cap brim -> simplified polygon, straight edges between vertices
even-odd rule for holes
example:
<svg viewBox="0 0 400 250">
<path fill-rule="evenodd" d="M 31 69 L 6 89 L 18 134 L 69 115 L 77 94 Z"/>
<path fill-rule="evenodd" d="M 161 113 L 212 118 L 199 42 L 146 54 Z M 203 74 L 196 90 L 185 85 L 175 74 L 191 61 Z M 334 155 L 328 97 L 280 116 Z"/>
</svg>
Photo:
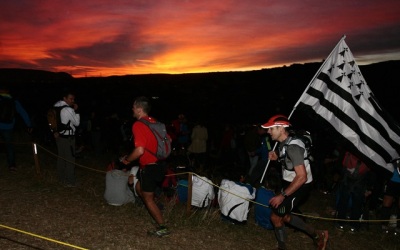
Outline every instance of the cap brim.
<svg viewBox="0 0 400 250">
<path fill-rule="evenodd" d="M 268 128 L 276 126 L 279 126 L 274 123 L 264 123 L 266 124 L 262 124 L 261 127 L 264 128 Z"/>
<path fill-rule="evenodd" d="M 291 125 L 285 124 L 278 124 L 274 122 L 272 123 L 266 123 L 262 125 L 261 126 L 261 127 L 266 129 L 269 128 L 279 126 L 285 127 L 289 127 Z"/>
</svg>

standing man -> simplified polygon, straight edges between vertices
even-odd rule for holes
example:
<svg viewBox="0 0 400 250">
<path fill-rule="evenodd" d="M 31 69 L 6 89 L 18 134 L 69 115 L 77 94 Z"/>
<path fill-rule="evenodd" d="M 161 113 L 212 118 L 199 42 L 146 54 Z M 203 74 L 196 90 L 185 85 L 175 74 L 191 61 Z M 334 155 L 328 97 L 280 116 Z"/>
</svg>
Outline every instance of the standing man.
<svg viewBox="0 0 400 250">
<path fill-rule="evenodd" d="M 373 183 L 370 170 L 364 162 L 355 155 L 348 151 L 346 151 L 342 162 L 343 167 L 342 172 L 342 177 L 338 189 L 337 197 L 339 197 L 337 203 L 337 217 L 338 221 L 335 228 L 343 232 L 345 224 L 347 212 L 350 210 L 350 232 L 354 233 L 359 231 L 361 227 L 361 223 L 358 221 L 361 217 L 366 199 L 372 192 Z M 364 211 L 368 211 L 367 207 Z M 350 199 L 351 203 L 349 204 Z"/>
<path fill-rule="evenodd" d="M 0 138 L 5 141 L 7 160 L 9 171 L 16 171 L 15 155 L 13 143 L 13 132 L 16 120 L 16 115 L 17 113 L 21 116 L 25 123 L 28 128 L 28 133 L 32 133 L 32 126 L 31 121 L 27 113 L 19 101 L 14 99 L 11 95 L 8 87 L 4 86 L 0 86 Z"/>
<path fill-rule="evenodd" d="M 262 125 L 262 127 L 268 129 L 268 133 L 271 135 L 271 139 L 279 142 L 279 156 L 274 150 L 269 153 L 269 160 L 280 160 L 282 167 L 283 187 L 281 193 L 273 197 L 270 201 L 272 208 L 271 220 L 274 226 L 275 233 L 278 243 L 278 249 L 286 249 L 286 244 L 285 242 L 287 237 L 285 229 L 285 222 L 305 232 L 312 237 L 319 250 L 325 250 L 328 239 L 328 231 L 316 231 L 312 226 L 307 224 L 299 217 L 290 213 L 296 207 L 308 196 L 312 186 L 312 177 L 310 165 L 305 148 L 304 144 L 301 140 L 294 138 L 289 135 L 289 128 L 291 125 L 287 117 L 280 115 L 276 115 L 270 118 L 268 122 Z"/>
<path fill-rule="evenodd" d="M 207 149 L 208 131 L 207 129 L 202 122 L 196 122 L 196 124 L 192 130 L 191 137 L 191 143 L 189 147 L 188 148 L 188 152 L 189 152 L 194 155 L 193 156 L 192 161 L 192 165 L 193 169 L 196 169 L 197 171 L 204 170 L 205 165 L 207 156 Z"/>
<path fill-rule="evenodd" d="M 55 103 L 54 107 L 62 107 L 60 111 L 60 120 L 62 124 L 62 128 L 58 128 L 58 131 L 53 132 L 56 142 L 58 151 L 57 168 L 57 172 L 59 180 L 67 187 L 76 187 L 75 166 L 75 132 L 80 123 L 80 115 L 77 111 L 79 106 L 75 102 L 75 94 L 70 91 L 65 91 L 61 100 Z"/>
<path fill-rule="evenodd" d="M 157 140 L 148 126 L 143 122 L 135 122 L 132 127 L 132 130 L 134 138 L 134 150 L 121 161 L 126 165 L 135 160 L 139 160 L 140 170 L 138 176 L 138 182 L 136 186 L 136 191 L 143 200 L 150 214 L 159 226 L 154 230 L 148 231 L 148 234 L 155 236 L 162 237 L 170 234 L 170 232 L 165 225 L 164 219 L 161 211 L 154 200 L 156 188 L 161 185 L 166 173 L 166 166 L 158 161 L 157 157 L 152 152 L 157 152 Z M 151 105 L 149 101 L 146 97 L 138 97 L 133 104 L 133 115 L 138 121 L 142 119 L 152 123 L 157 121 L 153 118 L 148 116 L 151 109 Z"/>
</svg>

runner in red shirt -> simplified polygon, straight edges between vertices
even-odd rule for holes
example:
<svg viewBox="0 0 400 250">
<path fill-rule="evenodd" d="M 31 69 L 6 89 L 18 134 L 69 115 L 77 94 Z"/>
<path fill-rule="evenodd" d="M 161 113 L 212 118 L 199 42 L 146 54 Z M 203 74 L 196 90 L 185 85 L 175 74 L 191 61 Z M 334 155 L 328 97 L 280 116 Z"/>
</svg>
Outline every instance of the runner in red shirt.
<svg viewBox="0 0 400 250">
<path fill-rule="evenodd" d="M 135 122 L 132 127 L 132 130 L 135 140 L 134 150 L 121 161 L 125 164 L 128 164 L 133 161 L 139 160 L 140 170 L 138 176 L 138 182 L 136 186 L 136 191 L 142 198 L 149 212 L 159 226 L 154 230 L 148 231 L 148 234 L 161 237 L 171 234 L 165 225 L 164 219 L 161 211 L 157 205 L 154 199 L 156 188 L 161 185 L 166 173 L 166 166 L 157 162 L 157 157 L 149 152 L 157 152 L 157 140 L 147 125 L 141 122 Z M 156 120 L 148 115 L 151 109 L 151 105 L 147 97 L 138 97 L 133 104 L 133 115 L 137 120 L 144 119 L 154 123 Z"/>
</svg>

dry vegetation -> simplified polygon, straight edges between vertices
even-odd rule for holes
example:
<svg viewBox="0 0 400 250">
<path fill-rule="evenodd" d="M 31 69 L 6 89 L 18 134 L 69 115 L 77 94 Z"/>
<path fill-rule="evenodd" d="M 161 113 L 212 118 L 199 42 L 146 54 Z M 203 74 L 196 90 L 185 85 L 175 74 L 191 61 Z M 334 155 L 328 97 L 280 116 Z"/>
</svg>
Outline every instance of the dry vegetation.
<svg viewBox="0 0 400 250">
<path fill-rule="evenodd" d="M 164 215 L 172 232 L 168 238 L 158 238 L 148 237 L 145 232 L 153 227 L 152 221 L 145 208 L 137 204 L 130 204 L 119 207 L 110 206 L 103 199 L 105 184 L 104 174 L 77 166 L 77 174 L 79 178 L 79 186 L 75 188 L 66 188 L 59 184 L 55 177 L 55 157 L 39 147 L 40 179 L 36 174 L 30 143 L 17 145 L 18 165 L 19 169 L 17 173 L 11 173 L 6 170 L 4 154 L 0 155 L 0 243 L 1 249 L 71 249 L 75 248 L 102 249 L 272 249 L 276 247 L 274 233 L 256 226 L 254 222 L 253 210 L 250 211 L 248 223 L 243 226 L 230 225 L 220 220 L 218 208 L 193 211 L 192 215 L 186 215 L 186 204 L 165 204 Z M 329 249 L 398 249 L 400 236 L 386 235 L 380 233 L 376 224 L 371 224 L 369 229 L 356 234 L 335 231 L 332 221 L 308 218 L 308 222 L 313 224 L 318 228 L 327 228 L 330 233 Z M 303 212 L 329 218 L 329 210 L 333 197 L 314 192 L 309 200 L 302 208 Z M 288 228 L 288 249 L 314 249 L 311 239 L 302 233 Z M 78 163 L 89 168 L 104 170 L 111 156 L 92 157 L 89 152 L 85 158 L 79 159 Z M 10 230 L 4 225 L 21 231 Z"/>
</svg>

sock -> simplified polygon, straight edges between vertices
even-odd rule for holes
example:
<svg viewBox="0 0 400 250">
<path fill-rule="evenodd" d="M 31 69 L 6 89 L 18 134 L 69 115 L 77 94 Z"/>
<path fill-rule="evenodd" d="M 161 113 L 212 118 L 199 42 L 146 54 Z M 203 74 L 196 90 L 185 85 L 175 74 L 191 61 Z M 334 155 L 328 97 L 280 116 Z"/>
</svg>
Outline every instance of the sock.
<svg viewBox="0 0 400 250">
<path fill-rule="evenodd" d="M 285 226 L 281 226 L 283 227 L 275 227 L 274 231 L 278 242 L 278 248 L 281 249 L 286 249 L 285 240 L 286 242 L 286 236 Z"/>
<path fill-rule="evenodd" d="M 318 236 L 317 235 L 314 228 L 303 221 L 300 217 L 293 215 L 291 215 L 291 219 L 289 222 L 289 224 L 303 231 L 308 233 L 308 234 L 314 238 Z"/>
</svg>

